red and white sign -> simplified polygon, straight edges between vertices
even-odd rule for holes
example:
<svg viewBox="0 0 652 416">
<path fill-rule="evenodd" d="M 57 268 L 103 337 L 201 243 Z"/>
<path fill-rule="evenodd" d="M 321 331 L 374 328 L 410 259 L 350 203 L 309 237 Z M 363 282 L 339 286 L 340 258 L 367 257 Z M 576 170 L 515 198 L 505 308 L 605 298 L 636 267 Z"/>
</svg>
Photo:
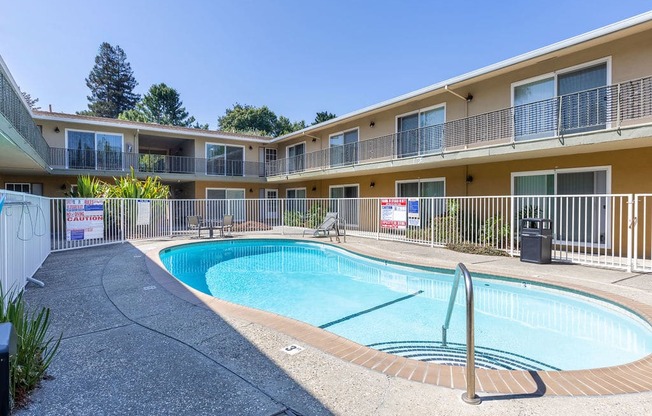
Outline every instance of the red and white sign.
<svg viewBox="0 0 652 416">
<path fill-rule="evenodd" d="M 407 199 L 403 198 L 386 198 L 381 200 L 381 215 L 380 226 L 381 228 L 400 229 L 406 229 L 407 225 Z"/>
<path fill-rule="evenodd" d="M 97 239 L 104 237 L 104 209 L 103 200 L 99 199 L 66 199 L 66 237 L 68 241 L 80 240 Z"/>
</svg>

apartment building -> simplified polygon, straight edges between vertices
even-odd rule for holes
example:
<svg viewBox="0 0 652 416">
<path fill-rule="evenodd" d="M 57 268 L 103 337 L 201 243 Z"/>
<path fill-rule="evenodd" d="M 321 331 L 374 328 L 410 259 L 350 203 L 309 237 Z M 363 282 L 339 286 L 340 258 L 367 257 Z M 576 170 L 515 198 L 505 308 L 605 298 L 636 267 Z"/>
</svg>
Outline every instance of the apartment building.
<svg viewBox="0 0 652 416">
<path fill-rule="evenodd" d="M 652 11 L 406 94 L 278 138 L 261 137 L 39 111 L 28 111 L 6 66 L 2 63 L 0 122 L 0 176 L 3 188 L 60 197 L 78 174 L 89 174 L 104 178 L 125 174 L 132 166 L 139 176 L 158 175 L 172 188 L 171 198 L 247 199 L 252 198 L 353 198 L 386 196 L 409 197 L 507 195 L 564 195 L 641 193 L 652 193 L 652 41 Z"/>
</svg>

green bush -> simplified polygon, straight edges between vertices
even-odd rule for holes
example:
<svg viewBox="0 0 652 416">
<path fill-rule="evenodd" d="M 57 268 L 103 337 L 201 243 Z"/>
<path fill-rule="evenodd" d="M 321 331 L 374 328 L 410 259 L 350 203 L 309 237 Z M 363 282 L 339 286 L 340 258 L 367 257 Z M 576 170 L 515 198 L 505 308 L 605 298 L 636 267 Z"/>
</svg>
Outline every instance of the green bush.
<svg viewBox="0 0 652 416">
<path fill-rule="evenodd" d="M 35 388 L 44 377 L 49 366 L 57 351 L 60 344 L 61 338 L 47 337 L 48 329 L 50 325 L 50 312 L 48 308 L 42 308 L 38 311 L 29 312 L 26 307 L 26 303 L 23 298 L 23 292 L 16 294 L 12 291 L 5 293 L 2 287 L 0 287 L 0 323 L 11 322 L 16 332 L 17 338 L 17 353 L 10 358 L 10 389 L 13 399 L 13 407 L 19 407 L 25 404 L 29 392 Z"/>
<path fill-rule="evenodd" d="M 284 216 L 284 225 L 288 226 L 301 227 L 303 226 L 304 222 L 304 218 L 302 213 L 298 211 L 285 211 Z"/>
</svg>

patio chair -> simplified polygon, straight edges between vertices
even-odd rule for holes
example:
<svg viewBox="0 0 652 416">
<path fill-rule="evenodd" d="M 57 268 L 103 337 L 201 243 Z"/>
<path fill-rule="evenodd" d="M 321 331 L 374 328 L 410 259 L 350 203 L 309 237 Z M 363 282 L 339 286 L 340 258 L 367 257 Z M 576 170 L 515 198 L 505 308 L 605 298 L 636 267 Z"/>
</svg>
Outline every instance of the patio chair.
<svg viewBox="0 0 652 416">
<path fill-rule="evenodd" d="M 323 237 L 328 236 L 332 239 L 330 232 L 334 231 L 339 243 L 339 221 L 337 212 L 327 212 L 325 216 L 324 220 L 316 229 L 312 230 L 303 230 L 303 237 L 308 233 L 312 233 L 313 237 Z"/>
<path fill-rule="evenodd" d="M 224 237 L 224 234 L 225 230 L 228 230 L 228 236 L 232 236 L 233 223 L 233 219 L 234 219 L 233 215 L 224 215 L 222 223 L 220 227 L 221 232 L 221 236 Z"/>
<path fill-rule="evenodd" d="M 198 230 L 198 238 L 201 238 L 201 230 L 209 230 L 209 237 L 213 239 L 213 233 L 214 227 L 209 224 L 206 224 L 203 220 L 201 216 L 187 216 L 188 226 L 188 230 Z"/>
</svg>

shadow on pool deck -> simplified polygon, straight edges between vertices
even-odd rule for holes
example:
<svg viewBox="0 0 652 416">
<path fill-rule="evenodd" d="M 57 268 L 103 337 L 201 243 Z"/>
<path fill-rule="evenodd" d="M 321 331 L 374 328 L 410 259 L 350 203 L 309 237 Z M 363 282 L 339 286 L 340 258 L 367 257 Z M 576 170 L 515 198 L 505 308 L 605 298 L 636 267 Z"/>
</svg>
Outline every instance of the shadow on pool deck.
<svg viewBox="0 0 652 416">
<path fill-rule="evenodd" d="M 129 243 L 51 254 L 35 277 L 47 283 L 45 288 L 28 285 L 26 299 L 32 307 L 44 306 L 51 308 L 52 334 L 64 333 L 60 349 L 48 372 L 55 378 L 42 383 L 42 387 L 33 394 L 31 404 L 17 414 L 59 415 L 70 414 L 236 414 L 241 415 L 316 414 L 332 414 L 324 406 L 238 331 L 251 324 L 232 319 L 228 321 L 209 310 L 178 298 L 156 284 L 148 272 L 145 256 Z"/>
</svg>

